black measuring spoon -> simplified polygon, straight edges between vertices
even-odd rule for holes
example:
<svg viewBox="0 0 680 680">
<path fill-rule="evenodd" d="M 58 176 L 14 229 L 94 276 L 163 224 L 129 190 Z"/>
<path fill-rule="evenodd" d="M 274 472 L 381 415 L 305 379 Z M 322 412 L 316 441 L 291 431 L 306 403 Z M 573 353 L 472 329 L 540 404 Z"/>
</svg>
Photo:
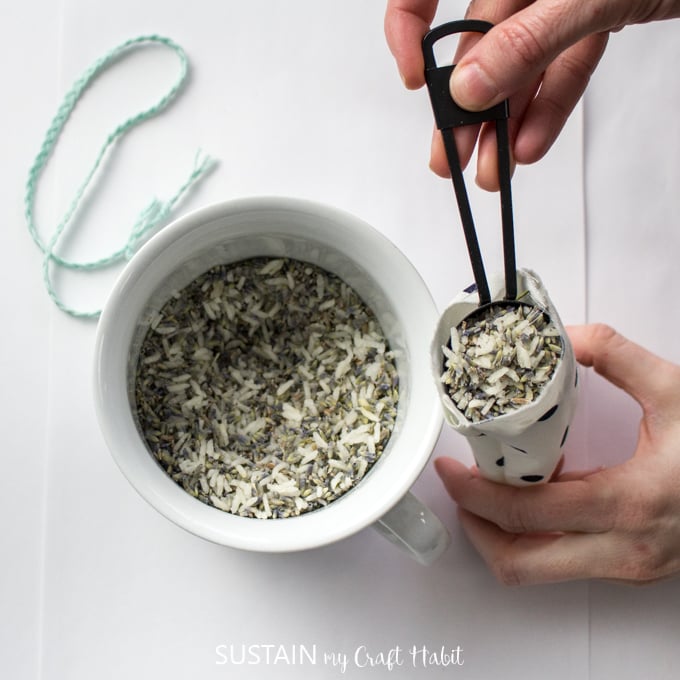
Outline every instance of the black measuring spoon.
<svg viewBox="0 0 680 680">
<path fill-rule="evenodd" d="M 510 157 L 508 129 L 509 106 L 507 99 L 484 111 L 473 112 L 462 108 L 452 98 L 449 88 L 449 81 L 456 64 L 438 67 L 434 53 L 434 44 L 442 38 L 454 34 L 470 32 L 486 33 L 493 25 L 488 22 L 477 20 L 461 20 L 447 23 L 433 29 L 424 36 L 422 46 L 425 63 L 425 77 L 437 127 L 441 132 L 458 206 L 479 299 L 479 307 L 468 316 L 476 315 L 492 305 L 501 304 L 533 306 L 517 300 L 517 282 L 511 185 Z M 489 288 L 458 152 L 453 132 L 456 127 L 478 124 L 491 121 L 495 122 L 498 156 L 498 169 L 500 193 L 505 280 L 505 298 L 492 303 Z"/>
</svg>

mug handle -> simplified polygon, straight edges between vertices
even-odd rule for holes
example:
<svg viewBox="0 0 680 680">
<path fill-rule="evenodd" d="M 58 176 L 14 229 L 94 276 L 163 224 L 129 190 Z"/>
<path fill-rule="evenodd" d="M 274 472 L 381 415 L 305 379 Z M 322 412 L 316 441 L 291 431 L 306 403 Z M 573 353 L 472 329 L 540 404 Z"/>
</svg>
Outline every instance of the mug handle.
<svg viewBox="0 0 680 680">
<path fill-rule="evenodd" d="M 413 558 L 421 564 L 430 565 L 442 555 L 450 543 L 450 537 L 448 531 L 436 515 L 424 505 L 412 494 L 412 493 L 407 492 L 405 496 L 391 509 L 372 525 L 385 538 L 405 551 Z"/>
</svg>

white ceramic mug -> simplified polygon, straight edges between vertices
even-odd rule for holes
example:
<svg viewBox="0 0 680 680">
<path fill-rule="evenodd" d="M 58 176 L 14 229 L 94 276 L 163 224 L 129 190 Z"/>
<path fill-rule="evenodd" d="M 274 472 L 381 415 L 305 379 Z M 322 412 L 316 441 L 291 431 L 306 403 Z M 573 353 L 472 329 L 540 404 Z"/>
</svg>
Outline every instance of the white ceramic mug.
<svg viewBox="0 0 680 680">
<path fill-rule="evenodd" d="M 371 525 L 422 563 L 430 564 L 446 549 L 450 537 L 441 522 L 408 491 L 429 459 L 442 425 L 441 409 L 429 369 L 429 339 L 439 315 L 424 282 L 405 256 L 388 240 L 369 225 L 344 212 L 303 200 L 271 197 L 240 199 L 205 208 L 179 219 L 149 240 L 129 262 L 116 284 L 102 314 L 96 338 L 95 398 L 98 417 L 106 441 L 120 469 L 137 491 L 159 512 L 186 530 L 217 543 L 248 550 L 279 552 L 308 549 L 334 542 Z M 327 506 L 296 517 L 266 520 L 240 517 L 205 504 L 180 488 L 155 461 L 138 431 L 133 413 L 133 382 L 137 355 L 151 315 L 176 291 L 213 266 L 258 256 L 289 257 L 310 262 L 340 276 L 373 308 L 396 355 L 400 384 L 397 423 L 385 450 L 371 470 L 354 488 Z"/>
</svg>

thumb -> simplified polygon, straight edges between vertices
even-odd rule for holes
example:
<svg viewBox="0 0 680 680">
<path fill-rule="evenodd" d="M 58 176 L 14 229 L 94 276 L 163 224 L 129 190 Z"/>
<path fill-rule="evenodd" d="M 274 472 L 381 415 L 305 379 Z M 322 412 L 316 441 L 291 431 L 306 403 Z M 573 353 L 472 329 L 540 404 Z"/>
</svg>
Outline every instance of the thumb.
<svg viewBox="0 0 680 680">
<path fill-rule="evenodd" d="M 605 378 L 631 395 L 642 407 L 646 413 L 668 409 L 676 415 L 680 406 L 680 367 L 662 359 L 603 324 L 592 324 L 583 326 L 572 326 L 567 330 L 578 362 L 586 366 L 590 366 Z"/>
<path fill-rule="evenodd" d="M 592 12 L 591 3 L 578 0 L 537 0 L 527 7 L 494 26 L 463 56 L 452 73 L 450 85 L 452 98 L 462 107 L 471 110 L 485 109 L 512 95 L 541 75 L 552 61 L 565 50 L 589 34 L 608 30 L 616 20 L 606 11 Z"/>
</svg>

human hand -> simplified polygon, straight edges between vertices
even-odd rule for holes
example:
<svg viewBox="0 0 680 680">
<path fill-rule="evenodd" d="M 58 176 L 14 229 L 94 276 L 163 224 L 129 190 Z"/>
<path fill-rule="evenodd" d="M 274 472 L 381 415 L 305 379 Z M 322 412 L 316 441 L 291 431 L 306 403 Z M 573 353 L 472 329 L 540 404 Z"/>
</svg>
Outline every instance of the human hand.
<svg viewBox="0 0 680 680">
<path fill-rule="evenodd" d="M 589 578 L 600 578 L 638 584 L 654 582 L 680 573 L 680 390 L 680 367 L 659 358 L 603 325 L 570 327 L 569 334 L 578 360 L 630 394 L 642 407 L 642 418 L 636 451 L 631 459 L 615 467 L 583 473 L 565 473 L 552 482 L 539 486 L 518 488 L 497 484 L 481 478 L 476 469 L 469 469 L 456 460 L 441 457 L 434 464 L 449 493 L 458 505 L 458 515 L 465 533 L 499 580 L 508 586 Z"/>
<path fill-rule="evenodd" d="M 468 34 L 461 38 L 454 61 L 458 64 L 451 77 L 451 94 L 459 105 L 470 110 L 486 109 L 507 98 L 511 101 L 509 128 L 511 152 L 515 162 L 522 164 L 533 163 L 541 158 L 555 141 L 582 94 L 606 47 L 609 32 L 619 30 L 626 25 L 680 17 L 680 0 L 483 0 L 472 0 L 465 18 L 486 20 L 496 25 L 484 36 Z M 424 85 L 424 67 L 420 41 L 428 29 L 438 6 L 438 0 L 388 0 L 385 18 L 385 33 L 406 87 L 414 89 Z M 468 127 L 456 129 L 456 139 L 461 163 L 467 164 L 478 141 L 477 183 L 485 190 L 498 189 L 497 154 L 493 126 L 486 124 L 480 128 Z M 432 144 L 430 167 L 439 175 L 448 176 L 449 172 L 440 133 L 435 131 Z"/>
</svg>

